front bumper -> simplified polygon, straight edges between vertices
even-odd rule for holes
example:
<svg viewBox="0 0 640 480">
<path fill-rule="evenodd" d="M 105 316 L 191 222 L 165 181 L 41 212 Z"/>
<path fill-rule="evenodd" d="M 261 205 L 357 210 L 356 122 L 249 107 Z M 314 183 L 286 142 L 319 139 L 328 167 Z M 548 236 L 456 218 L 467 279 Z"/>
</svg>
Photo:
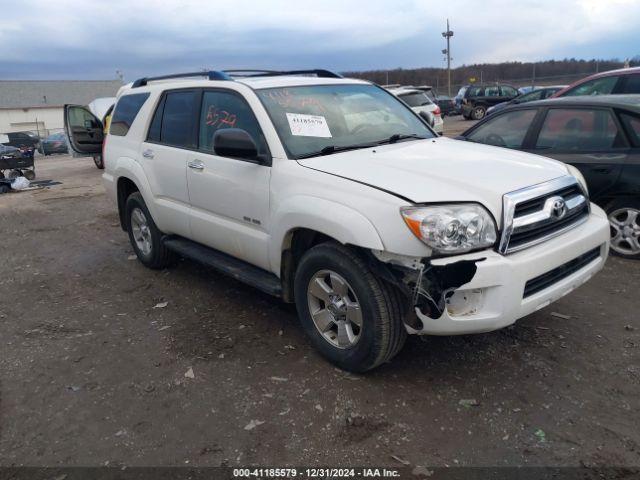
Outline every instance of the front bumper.
<svg viewBox="0 0 640 480">
<path fill-rule="evenodd" d="M 608 254 L 610 230 L 606 215 L 599 207 L 592 205 L 592 211 L 587 221 L 564 234 L 522 251 L 504 256 L 492 250 L 434 260 L 431 265 L 447 265 L 463 260 L 486 259 L 476 264 L 477 270 L 472 280 L 454 291 L 447 301 L 446 308 L 439 318 L 432 318 L 415 309 L 422 328 L 407 327 L 409 333 L 440 335 L 454 335 L 486 332 L 502 328 L 512 324 L 517 320 L 546 306 L 569 293 L 587 281 L 604 266 Z M 595 249 L 599 249 L 599 255 L 577 270 L 564 276 L 545 288 L 525 297 L 524 293 L 527 282 L 570 262 L 580 256 Z"/>
</svg>

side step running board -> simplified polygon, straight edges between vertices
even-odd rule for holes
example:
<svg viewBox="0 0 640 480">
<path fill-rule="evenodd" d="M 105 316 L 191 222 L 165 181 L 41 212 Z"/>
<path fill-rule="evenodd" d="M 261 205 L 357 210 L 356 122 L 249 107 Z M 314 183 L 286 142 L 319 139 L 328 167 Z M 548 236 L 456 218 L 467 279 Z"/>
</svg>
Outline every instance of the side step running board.
<svg viewBox="0 0 640 480">
<path fill-rule="evenodd" d="M 273 296 L 282 297 L 282 288 L 280 279 L 273 274 L 219 251 L 187 239 L 181 237 L 171 236 L 167 236 L 163 238 L 163 242 L 167 248 L 182 256 L 202 263 Z"/>
</svg>

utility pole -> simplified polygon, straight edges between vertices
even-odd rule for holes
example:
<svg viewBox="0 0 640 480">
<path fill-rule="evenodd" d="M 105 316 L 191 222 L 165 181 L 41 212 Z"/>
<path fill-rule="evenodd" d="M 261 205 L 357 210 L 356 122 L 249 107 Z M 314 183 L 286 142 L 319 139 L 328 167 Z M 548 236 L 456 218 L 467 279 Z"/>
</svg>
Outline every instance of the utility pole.
<svg viewBox="0 0 640 480">
<path fill-rule="evenodd" d="M 454 34 L 454 32 L 450 30 L 449 24 L 449 20 L 447 18 L 447 30 L 444 32 L 442 32 L 442 37 L 446 38 L 447 46 L 446 50 L 442 50 L 442 53 L 446 55 L 447 65 L 447 73 L 448 95 L 450 98 L 451 94 L 451 56 L 450 43 L 450 39 Z"/>
</svg>

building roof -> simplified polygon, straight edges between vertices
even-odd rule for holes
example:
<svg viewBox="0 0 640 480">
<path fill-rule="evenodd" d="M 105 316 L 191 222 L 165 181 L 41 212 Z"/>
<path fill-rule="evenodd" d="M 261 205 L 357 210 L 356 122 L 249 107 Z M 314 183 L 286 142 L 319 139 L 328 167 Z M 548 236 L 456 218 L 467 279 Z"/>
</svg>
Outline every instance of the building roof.
<svg viewBox="0 0 640 480">
<path fill-rule="evenodd" d="M 86 105 L 96 98 L 103 97 L 114 97 L 123 83 L 119 80 L 6 80 L 0 80 L 0 108 L 58 107 L 67 104 L 73 104 Z"/>
</svg>

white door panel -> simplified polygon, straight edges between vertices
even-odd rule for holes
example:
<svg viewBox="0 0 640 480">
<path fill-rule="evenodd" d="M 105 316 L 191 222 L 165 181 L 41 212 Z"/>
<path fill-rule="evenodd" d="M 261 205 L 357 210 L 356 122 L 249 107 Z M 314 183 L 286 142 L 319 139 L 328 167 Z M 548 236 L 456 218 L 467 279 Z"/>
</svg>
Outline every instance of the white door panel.
<svg viewBox="0 0 640 480">
<path fill-rule="evenodd" d="M 199 242 L 268 270 L 268 231 L 270 168 L 245 161 L 227 158 L 205 153 L 189 152 L 187 174 L 187 179 L 191 209 L 191 238 Z"/>
<path fill-rule="evenodd" d="M 186 176 L 186 169 L 187 155 L 192 154 L 190 151 L 174 147 L 153 143 L 143 142 L 141 148 L 139 158 L 149 182 L 157 209 L 157 214 L 160 218 L 156 219 L 157 223 L 162 226 L 165 233 L 189 236 L 189 200 Z"/>
</svg>

